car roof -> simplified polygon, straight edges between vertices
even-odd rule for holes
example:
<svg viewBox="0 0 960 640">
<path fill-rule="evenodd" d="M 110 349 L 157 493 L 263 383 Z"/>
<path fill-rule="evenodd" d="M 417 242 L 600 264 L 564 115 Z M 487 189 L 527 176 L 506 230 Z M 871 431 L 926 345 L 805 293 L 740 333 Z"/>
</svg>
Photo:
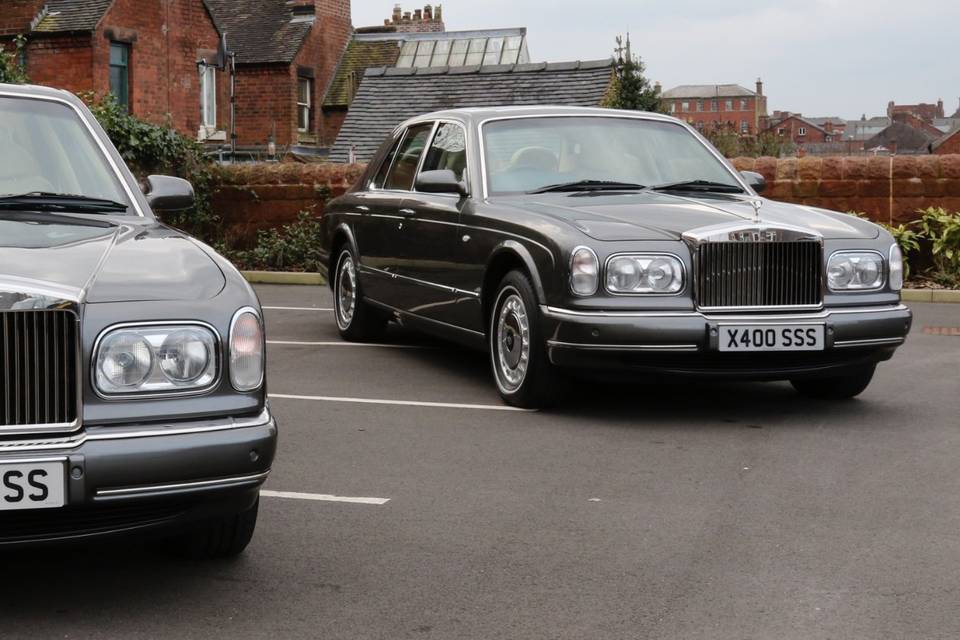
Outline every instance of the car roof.
<svg viewBox="0 0 960 640">
<path fill-rule="evenodd" d="M 683 123 L 678 119 L 662 114 L 649 112 L 618 110 L 602 108 L 558 106 L 541 105 L 543 106 L 512 106 L 450 109 L 423 114 L 405 121 L 401 126 L 405 126 L 417 122 L 439 119 L 451 119 L 474 125 L 478 125 L 486 120 L 504 118 L 514 118 L 538 116 L 576 116 L 609 117 L 630 117 L 678 123 Z"/>
<path fill-rule="evenodd" d="M 49 99 L 66 100 L 75 103 L 79 102 L 78 98 L 70 92 L 38 85 L 19 85 L 0 83 L 0 95 L 7 94 L 15 94 L 27 97 L 34 97 L 44 99 Z"/>
</svg>

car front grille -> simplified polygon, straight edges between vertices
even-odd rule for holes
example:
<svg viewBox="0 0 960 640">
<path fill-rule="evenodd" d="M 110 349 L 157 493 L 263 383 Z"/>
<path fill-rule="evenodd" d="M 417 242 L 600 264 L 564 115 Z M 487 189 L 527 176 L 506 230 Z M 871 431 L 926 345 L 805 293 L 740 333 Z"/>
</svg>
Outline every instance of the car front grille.
<svg viewBox="0 0 960 640">
<path fill-rule="evenodd" d="M 695 285 L 698 307 L 705 308 L 798 307 L 817 306 L 821 304 L 822 249 L 820 243 L 812 241 L 792 241 L 788 242 L 709 242 L 701 244 L 696 248 L 695 273 Z"/>
<path fill-rule="evenodd" d="M 63 310 L 43 310 L 39 311 L 12 311 L 0 313 L 0 388 L 3 394 L 0 404 L 0 433 L 5 428 L 54 427 L 61 424 L 65 429 L 74 424 L 77 418 L 78 392 L 78 321 L 74 312 Z"/>
</svg>

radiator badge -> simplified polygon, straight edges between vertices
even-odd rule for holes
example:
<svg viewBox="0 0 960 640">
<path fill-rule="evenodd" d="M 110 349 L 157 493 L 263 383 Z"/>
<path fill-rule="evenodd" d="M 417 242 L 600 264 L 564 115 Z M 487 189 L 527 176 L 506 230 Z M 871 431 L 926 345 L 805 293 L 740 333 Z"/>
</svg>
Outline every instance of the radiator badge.
<svg viewBox="0 0 960 640">
<path fill-rule="evenodd" d="M 734 231 L 729 234 L 730 241 L 737 242 L 777 242 L 779 239 L 778 231 L 774 229 L 764 229 L 743 229 Z"/>
</svg>

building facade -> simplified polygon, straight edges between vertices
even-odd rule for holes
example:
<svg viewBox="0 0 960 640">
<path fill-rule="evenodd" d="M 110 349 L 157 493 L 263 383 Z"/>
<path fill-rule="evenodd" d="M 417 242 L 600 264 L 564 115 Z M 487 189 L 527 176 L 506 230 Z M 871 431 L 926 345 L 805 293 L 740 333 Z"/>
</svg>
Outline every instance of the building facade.
<svg viewBox="0 0 960 640">
<path fill-rule="evenodd" d="M 169 123 L 184 135 L 204 137 L 223 133 L 228 112 L 226 74 L 215 69 L 204 69 L 202 62 L 213 63 L 217 57 L 220 37 L 204 0 L 165 0 L 161 2 L 143 2 L 139 0 L 5 0 L 0 16 L 0 43 L 8 46 L 15 35 L 26 37 L 23 62 L 31 82 L 79 93 L 92 92 L 101 96 L 112 93 L 119 104 L 138 117 L 158 123 Z"/>
<path fill-rule="evenodd" d="M 763 93 L 763 83 L 758 78 L 755 92 L 736 84 L 704 85 L 683 85 L 672 88 L 662 93 L 661 98 L 668 113 L 687 122 L 701 131 L 708 131 L 721 128 L 731 129 L 742 135 L 755 135 L 760 131 L 762 122 L 767 114 L 767 98 Z"/>
</svg>

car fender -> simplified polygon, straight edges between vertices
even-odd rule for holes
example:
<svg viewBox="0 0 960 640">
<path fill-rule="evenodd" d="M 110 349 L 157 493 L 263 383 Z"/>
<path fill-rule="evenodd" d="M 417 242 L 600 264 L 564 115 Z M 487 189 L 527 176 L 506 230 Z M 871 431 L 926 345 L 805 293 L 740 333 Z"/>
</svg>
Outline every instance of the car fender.
<svg viewBox="0 0 960 640">
<path fill-rule="evenodd" d="M 491 253 L 487 263 L 488 267 L 496 261 L 496 259 L 506 253 L 512 254 L 521 260 L 530 276 L 533 287 L 538 303 L 545 304 L 546 298 L 539 269 L 536 262 L 528 248 L 518 241 L 511 239 L 505 239 L 498 244 Z"/>
<path fill-rule="evenodd" d="M 346 237 L 346 241 L 349 245 L 355 256 L 360 256 L 358 246 L 353 232 L 349 225 L 345 222 L 340 222 L 331 231 L 329 236 L 331 240 L 329 253 L 321 262 L 321 269 L 328 271 L 323 275 L 327 278 L 328 285 L 332 288 L 333 273 L 332 272 L 335 268 L 331 261 L 337 257 L 333 255 L 333 248 L 338 238 L 342 235 Z"/>
</svg>

